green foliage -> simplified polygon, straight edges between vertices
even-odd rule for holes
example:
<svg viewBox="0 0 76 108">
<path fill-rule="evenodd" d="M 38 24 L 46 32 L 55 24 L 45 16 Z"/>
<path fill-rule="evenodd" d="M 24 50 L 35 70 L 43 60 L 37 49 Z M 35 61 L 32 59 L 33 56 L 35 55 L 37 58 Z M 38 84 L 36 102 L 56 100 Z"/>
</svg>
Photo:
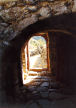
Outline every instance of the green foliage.
<svg viewBox="0 0 76 108">
<path fill-rule="evenodd" d="M 44 47 L 46 45 L 46 41 L 45 41 L 42 39 L 37 40 L 33 39 L 31 39 L 30 42 L 30 46 L 34 47 L 35 48 L 40 47 Z"/>
<path fill-rule="evenodd" d="M 38 41 L 40 46 L 45 46 L 46 45 L 46 41 L 42 40 L 44 39 L 39 39 Z"/>
</svg>

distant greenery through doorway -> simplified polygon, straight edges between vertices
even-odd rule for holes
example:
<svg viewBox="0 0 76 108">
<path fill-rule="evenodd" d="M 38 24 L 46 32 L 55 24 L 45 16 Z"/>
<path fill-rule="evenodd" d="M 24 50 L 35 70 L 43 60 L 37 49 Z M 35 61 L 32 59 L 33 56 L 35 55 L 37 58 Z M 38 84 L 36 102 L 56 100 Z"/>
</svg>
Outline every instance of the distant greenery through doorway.
<svg viewBox="0 0 76 108">
<path fill-rule="evenodd" d="M 47 73 L 48 70 L 49 72 L 49 54 L 48 39 L 48 35 L 46 33 L 40 34 L 41 33 L 37 34 L 36 34 L 31 37 L 27 43 L 23 46 L 22 51 L 22 55 L 21 53 L 22 57 L 22 67 L 23 79 L 23 83 L 25 84 L 30 82 L 34 79 L 38 77 L 40 74 L 41 76 L 41 72 Z"/>
</svg>

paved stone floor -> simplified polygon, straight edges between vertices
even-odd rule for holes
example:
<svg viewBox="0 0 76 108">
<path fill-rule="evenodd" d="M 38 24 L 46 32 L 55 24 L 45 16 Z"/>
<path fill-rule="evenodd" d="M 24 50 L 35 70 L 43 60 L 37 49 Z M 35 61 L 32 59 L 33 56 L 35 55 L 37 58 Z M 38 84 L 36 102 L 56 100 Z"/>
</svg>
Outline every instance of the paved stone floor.
<svg viewBox="0 0 76 108">
<path fill-rule="evenodd" d="M 14 104 L 8 105 L 4 105 L 1 107 L 0 108 L 76 108 L 76 96 L 68 96 L 68 98 L 58 100 L 54 100 L 42 99 L 36 99 L 38 100 L 34 99 L 36 100 L 31 100 L 26 103 L 25 101 L 25 104 L 18 104 L 12 105 Z"/>
<path fill-rule="evenodd" d="M 29 101 L 24 105 L 23 104 L 23 108 L 76 108 L 76 95 L 75 95 L 71 92 L 74 92 L 69 88 L 65 87 L 65 85 L 61 84 L 60 83 L 55 81 L 55 79 L 52 79 L 51 77 L 51 79 L 48 77 L 43 76 L 43 79 L 42 77 L 40 83 L 37 79 L 37 83 L 36 81 L 31 83 L 32 84 L 27 85 L 27 88 L 30 89 L 28 90 L 32 92 L 28 93 L 27 92 L 27 97 Z"/>
<path fill-rule="evenodd" d="M 21 103 L 10 104 L 10 105 L 8 104 L 4 105 L 1 107 L 0 108 L 76 108 L 76 96 L 71 89 L 65 87 L 65 85 L 61 84 L 60 83 L 55 81 L 55 80 L 51 78 L 51 79 L 48 77 L 43 77 L 40 82 L 36 81 L 38 82 L 35 81 L 28 85 L 27 84 L 27 89 L 30 91 L 26 93 L 25 99 L 27 96 L 28 101 L 26 102 L 25 100 L 25 103 L 19 104 Z"/>
</svg>

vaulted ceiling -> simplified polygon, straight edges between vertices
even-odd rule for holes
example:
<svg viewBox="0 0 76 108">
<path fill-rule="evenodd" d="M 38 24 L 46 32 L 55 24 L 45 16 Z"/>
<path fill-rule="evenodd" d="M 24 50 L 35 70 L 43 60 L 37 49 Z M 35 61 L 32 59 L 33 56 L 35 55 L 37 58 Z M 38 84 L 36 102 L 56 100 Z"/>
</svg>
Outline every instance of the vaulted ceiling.
<svg viewBox="0 0 76 108">
<path fill-rule="evenodd" d="M 56 16 L 69 13 L 72 13 L 76 11 L 76 2 L 75 0 L 0 0 L 0 29 L 1 27 L 0 32 L 0 39 L 4 39 L 5 37 L 8 38 L 8 37 L 13 35 L 14 36 L 18 35 L 22 30 L 30 25 L 35 23 L 41 20 L 43 20 L 47 18 L 51 18 L 52 16 Z M 5 2 L 7 1 L 7 3 Z"/>
</svg>

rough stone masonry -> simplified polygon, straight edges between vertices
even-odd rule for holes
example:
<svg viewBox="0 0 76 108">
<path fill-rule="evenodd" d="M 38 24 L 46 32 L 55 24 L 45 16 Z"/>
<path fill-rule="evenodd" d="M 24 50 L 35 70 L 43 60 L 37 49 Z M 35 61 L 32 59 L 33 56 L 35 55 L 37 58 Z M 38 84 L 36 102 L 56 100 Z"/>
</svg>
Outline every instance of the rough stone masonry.
<svg viewBox="0 0 76 108">
<path fill-rule="evenodd" d="M 51 18 L 53 16 L 57 16 L 57 15 L 69 13 L 74 12 L 76 11 L 76 1 L 74 0 L 22 0 L 14 1 L 10 1 L 6 0 L 9 2 L 1 2 L 0 5 L 0 39 L 3 40 L 7 40 L 7 41 L 11 40 L 15 37 L 25 28 L 32 24 L 34 24 L 34 23 L 47 18 L 49 17 Z"/>
</svg>

